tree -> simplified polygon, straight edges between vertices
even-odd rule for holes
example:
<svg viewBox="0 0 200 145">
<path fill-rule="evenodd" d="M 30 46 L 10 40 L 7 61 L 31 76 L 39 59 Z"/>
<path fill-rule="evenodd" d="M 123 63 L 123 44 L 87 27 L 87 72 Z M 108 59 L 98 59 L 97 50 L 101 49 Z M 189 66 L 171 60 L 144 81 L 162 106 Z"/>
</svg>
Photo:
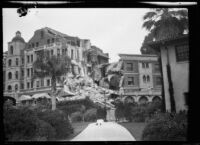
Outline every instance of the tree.
<svg viewBox="0 0 200 145">
<path fill-rule="evenodd" d="M 37 56 L 37 60 L 33 63 L 34 74 L 33 79 L 38 78 L 43 78 L 48 76 L 51 77 L 51 81 L 52 101 L 52 110 L 55 110 L 56 108 L 56 82 L 59 81 L 60 81 L 60 77 L 65 74 L 69 71 L 69 68 L 71 64 L 71 60 L 68 56 L 60 55 L 62 56 L 57 56 L 53 55 L 51 56 L 49 55 L 49 51 L 43 51 L 45 50 L 39 52 Z"/>
<path fill-rule="evenodd" d="M 151 11 L 146 13 L 143 18 L 144 22 L 142 26 L 144 29 L 145 27 L 148 32 L 149 30 L 149 33 L 145 38 L 142 45 L 141 50 L 141 52 L 145 54 L 144 48 L 146 48 L 146 53 L 149 54 L 155 53 L 147 47 L 146 44 L 147 42 L 152 41 L 155 39 L 156 41 L 176 37 L 182 35 L 186 30 L 188 33 L 188 13 L 186 9 L 178 9 L 178 10 L 166 8 L 155 8 Z"/>
</svg>

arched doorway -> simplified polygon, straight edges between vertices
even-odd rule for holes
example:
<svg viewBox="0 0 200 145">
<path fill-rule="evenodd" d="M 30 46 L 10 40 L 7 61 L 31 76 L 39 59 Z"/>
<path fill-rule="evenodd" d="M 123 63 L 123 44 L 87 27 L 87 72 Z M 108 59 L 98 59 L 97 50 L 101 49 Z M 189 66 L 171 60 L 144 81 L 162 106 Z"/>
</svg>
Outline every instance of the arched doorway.
<svg viewBox="0 0 200 145">
<path fill-rule="evenodd" d="M 124 99 L 124 103 L 134 103 L 135 101 L 133 97 L 129 96 L 128 96 Z"/>
<path fill-rule="evenodd" d="M 7 102 L 11 103 L 12 105 L 16 105 L 16 99 L 12 97 L 8 96 L 4 96 L 4 103 Z"/>
<path fill-rule="evenodd" d="M 147 97 L 145 96 L 141 96 L 139 100 L 139 104 L 146 104 L 148 101 Z"/>
<path fill-rule="evenodd" d="M 161 102 L 161 98 L 159 96 L 155 96 L 152 100 L 154 102 Z"/>
</svg>

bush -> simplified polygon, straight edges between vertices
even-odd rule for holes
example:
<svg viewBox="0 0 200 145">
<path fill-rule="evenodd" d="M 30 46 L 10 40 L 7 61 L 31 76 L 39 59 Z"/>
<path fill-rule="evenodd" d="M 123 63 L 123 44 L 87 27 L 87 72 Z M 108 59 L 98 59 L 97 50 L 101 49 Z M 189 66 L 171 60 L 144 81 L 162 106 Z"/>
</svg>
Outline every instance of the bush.
<svg viewBox="0 0 200 145">
<path fill-rule="evenodd" d="M 87 121 L 96 121 L 97 117 L 97 109 L 94 108 L 92 109 L 87 110 L 84 114 L 84 120 Z"/>
<path fill-rule="evenodd" d="M 72 113 L 70 117 L 71 117 L 72 122 L 78 122 L 82 121 L 83 116 L 81 112 L 77 111 L 77 112 Z"/>
<path fill-rule="evenodd" d="M 54 128 L 48 123 L 42 120 L 39 120 L 38 118 L 37 127 L 36 133 L 37 137 L 36 135 L 35 140 L 40 141 L 54 140 L 55 138 L 56 133 Z"/>
<path fill-rule="evenodd" d="M 13 108 L 5 109 L 4 112 L 4 117 L 3 122 L 4 120 L 4 126 L 5 136 L 8 141 L 28 140 L 32 140 L 35 136 L 36 134 L 37 124 L 37 119 L 38 121 L 36 114 L 31 110 L 26 107 L 24 108 L 21 108 L 23 107 L 17 109 Z"/>
<path fill-rule="evenodd" d="M 186 140 L 187 132 L 187 114 L 185 113 L 174 114 L 172 113 L 157 113 L 159 114 L 155 114 L 154 116 L 146 126 L 143 131 L 142 138 L 145 141 L 161 141 L 165 140 L 170 141 L 184 141 Z"/>
<path fill-rule="evenodd" d="M 102 119 L 106 120 L 106 117 L 107 113 L 105 109 L 106 108 L 97 107 L 97 111 L 96 116 L 97 114 L 97 119 Z"/>
<path fill-rule="evenodd" d="M 131 112 L 132 120 L 136 122 L 144 122 L 146 118 L 145 107 L 144 105 L 137 105 L 139 106 L 135 106 L 131 108 Z"/>
<path fill-rule="evenodd" d="M 54 110 L 56 111 L 49 110 L 47 110 L 43 112 L 38 112 L 38 114 L 37 114 L 40 120 L 42 120 L 50 124 L 55 130 L 56 134 L 55 138 L 58 139 L 62 139 L 68 137 L 72 132 L 73 134 L 73 129 L 69 121 L 67 116 L 60 110 Z"/>
</svg>

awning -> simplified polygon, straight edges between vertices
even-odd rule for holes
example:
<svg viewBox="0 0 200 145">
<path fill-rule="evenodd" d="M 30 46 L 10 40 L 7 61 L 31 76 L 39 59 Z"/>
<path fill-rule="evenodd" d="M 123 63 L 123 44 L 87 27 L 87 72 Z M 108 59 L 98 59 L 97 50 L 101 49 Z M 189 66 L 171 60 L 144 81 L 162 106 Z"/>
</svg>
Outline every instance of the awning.
<svg viewBox="0 0 200 145">
<path fill-rule="evenodd" d="M 18 100 L 18 101 L 22 101 L 34 99 L 30 96 L 28 95 L 22 95 Z"/>
<path fill-rule="evenodd" d="M 35 99 L 42 98 L 46 98 L 51 99 L 51 97 L 46 93 L 39 93 L 41 94 L 36 94 L 31 97 Z"/>
</svg>

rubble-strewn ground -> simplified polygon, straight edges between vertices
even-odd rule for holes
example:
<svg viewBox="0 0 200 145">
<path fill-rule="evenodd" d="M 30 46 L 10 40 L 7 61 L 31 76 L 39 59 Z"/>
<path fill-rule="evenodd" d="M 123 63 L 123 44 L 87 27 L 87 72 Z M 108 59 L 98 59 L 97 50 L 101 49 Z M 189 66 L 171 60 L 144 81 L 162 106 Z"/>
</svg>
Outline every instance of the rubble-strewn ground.
<svg viewBox="0 0 200 145">
<path fill-rule="evenodd" d="M 110 103 L 113 101 L 113 100 L 109 98 L 109 96 L 112 92 L 113 93 L 117 94 L 116 93 L 115 91 L 98 86 L 93 81 L 90 77 L 86 76 L 83 77 L 79 76 L 75 78 L 68 76 L 64 82 L 64 86 L 63 91 L 71 95 L 70 97 L 65 97 L 65 99 L 58 97 L 58 100 L 74 100 L 83 99 L 87 97 L 89 97 L 92 101 L 96 103 L 97 102 L 102 105 L 106 104 L 108 106 L 106 107 L 114 108 L 114 105 Z"/>
</svg>

